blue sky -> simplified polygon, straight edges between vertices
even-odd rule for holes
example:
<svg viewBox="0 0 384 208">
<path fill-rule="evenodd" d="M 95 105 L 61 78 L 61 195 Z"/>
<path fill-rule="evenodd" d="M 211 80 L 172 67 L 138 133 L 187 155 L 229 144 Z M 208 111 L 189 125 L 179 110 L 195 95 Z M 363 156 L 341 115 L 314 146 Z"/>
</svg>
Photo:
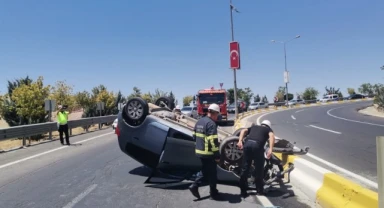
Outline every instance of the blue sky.
<svg viewBox="0 0 384 208">
<path fill-rule="evenodd" d="M 103 1 L 99 0 L 35 1 L 0 1 L 0 93 L 6 92 L 6 81 L 28 75 L 35 79 L 42 74 L 47 84 L 52 84 L 58 80 L 65 80 L 74 86 L 75 91 L 88 90 L 99 84 L 104 84 L 111 90 L 120 90 L 126 95 L 131 93 L 133 86 L 137 86 L 144 92 L 153 91 L 157 88 L 167 91 L 173 91 L 180 103 L 183 96 L 195 93 L 199 90 L 213 86 L 218 88 L 220 82 L 224 82 L 224 88 L 233 88 L 233 74 L 229 67 L 229 45 L 230 37 L 229 0 L 194 1 L 126 0 Z M 340 88 L 345 95 L 347 87 L 358 87 L 362 82 L 383 83 L 384 71 L 380 71 L 380 66 L 384 64 L 384 35 L 383 18 L 384 0 L 361 1 L 351 0 L 325 0 L 321 1 L 301 0 L 285 1 L 233 0 L 234 5 L 241 13 L 234 13 L 235 40 L 240 41 L 242 68 L 237 74 L 237 83 L 239 88 L 250 87 L 256 93 L 267 96 L 271 100 L 279 86 L 283 85 L 284 56 L 282 44 L 272 44 L 270 40 L 286 40 L 301 34 L 301 38 L 287 44 L 287 63 L 291 78 L 289 86 L 289 92 L 302 92 L 305 87 L 313 86 L 323 94 L 325 85 Z"/>
</svg>

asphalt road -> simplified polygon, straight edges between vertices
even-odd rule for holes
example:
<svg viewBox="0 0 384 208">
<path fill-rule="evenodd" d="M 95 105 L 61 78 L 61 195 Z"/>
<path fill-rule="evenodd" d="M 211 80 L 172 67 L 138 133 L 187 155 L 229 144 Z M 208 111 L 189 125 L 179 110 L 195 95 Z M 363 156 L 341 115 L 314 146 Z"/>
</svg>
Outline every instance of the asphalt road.
<svg viewBox="0 0 384 208">
<path fill-rule="evenodd" d="M 370 105 L 373 101 L 362 101 L 353 103 L 334 105 L 327 105 L 315 107 L 288 110 L 264 115 L 260 120 L 267 119 L 271 121 L 275 132 L 278 137 L 297 142 L 296 146 L 303 148 L 305 146 L 310 146 L 310 154 L 315 156 L 367 179 L 377 183 L 376 136 L 384 135 L 384 118 L 368 116 L 358 113 L 357 109 Z M 314 160 L 313 157 L 303 156 L 306 158 L 320 164 L 320 162 Z M 256 116 L 249 119 L 254 119 L 260 116 Z M 338 172 L 338 170 L 333 171 Z"/>
<path fill-rule="evenodd" d="M 112 128 L 69 138 L 74 146 L 61 146 L 58 141 L 38 145 L 19 150 L 0 154 L 0 207 L 10 208 L 31 207 L 42 208 L 63 207 L 67 208 L 78 207 L 162 207 L 166 208 L 173 207 L 264 207 L 260 205 L 270 202 L 275 206 L 286 207 L 312 207 L 303 194 L 288 185 L 281 189 L 272 190 L 267 198 L 252 196 L 242 201 L 239 195 L 239 188 L 231 186 L 219 185 L 218 189 L 224 193 L 224 200 L 220 201 L 209 200 L 195 201 L 188 190 L 189 182 L 172 187 L 158 187 L 144 183 L 149 173 L 149 170 L 121 152 L 118 146 L 116 135 L 112 133 Z M 209 187 L 202 187 L 199 192 L 203 197 L 209 195 Z"/>
</svg>

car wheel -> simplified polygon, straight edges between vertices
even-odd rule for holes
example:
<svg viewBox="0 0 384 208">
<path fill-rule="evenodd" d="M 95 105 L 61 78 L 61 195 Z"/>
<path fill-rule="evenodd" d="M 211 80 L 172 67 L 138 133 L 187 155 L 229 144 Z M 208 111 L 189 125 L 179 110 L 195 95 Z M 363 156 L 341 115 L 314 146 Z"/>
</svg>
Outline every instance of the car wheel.
<svg viewBox="0 0 384 208">
<path fill-rule="evenodd" d="M 158 98 L 155 102 L 155 106 L 156 105 L 160 107 L 166 107 L 170 109 L 171 110 L 173 110 L 175 107 L 175 102 L 173 98 L 167 97 L 162 97 Z"/>
<path fill-rule="evenodd" d="M 125 106 L 124 105 L 124 110 L 123 117 L 128 124 L 133 126 L 137 126 L 141 124 L 149 113 L 149 107 L 146 101 L 140 97 L 136 97 L 129 100 Z"/>
<path fill-rule="evenodd" d="M 245 129 L 247 128 L 240 128 L 238 129 L 231 135 L 239 137 L 240 135 L 241 130 Z"/>
<path fill-rule="evenodd" d="M 235 136 L 230 136 L 226 138 L 220 143 L 220 145 L 219 150 L 221 155 L 224 160 L 230 164 L 238 164 L 241 162 L 243 155 L 243 150 L 240 150 L 237 146 L 238 140 L 239 142 L 239 137 Z"/>
</svg>

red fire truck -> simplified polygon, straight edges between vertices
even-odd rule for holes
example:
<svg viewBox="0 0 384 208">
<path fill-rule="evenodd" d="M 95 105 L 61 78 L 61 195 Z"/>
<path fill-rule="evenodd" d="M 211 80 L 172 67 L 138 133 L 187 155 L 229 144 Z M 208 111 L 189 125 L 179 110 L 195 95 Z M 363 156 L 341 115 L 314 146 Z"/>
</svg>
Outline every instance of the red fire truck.
<svg viewBox="0 0 384 208">
<path fill-rule="evenodd" d="M 204 116 L 202 115 L 206 114 L 208 108 L 210 104 L 214 103 L 219 105 L 220 107 L 220 122 L 218 123 L 225 123 L 228 121 L 227 104 L 227 97 L 226 90 L 224 89 L 216 89 L 212 88 L 208 89 L 199 90 L 197 95 L 196 98 L 197 108 L 199 116 Z"/>
</svg>

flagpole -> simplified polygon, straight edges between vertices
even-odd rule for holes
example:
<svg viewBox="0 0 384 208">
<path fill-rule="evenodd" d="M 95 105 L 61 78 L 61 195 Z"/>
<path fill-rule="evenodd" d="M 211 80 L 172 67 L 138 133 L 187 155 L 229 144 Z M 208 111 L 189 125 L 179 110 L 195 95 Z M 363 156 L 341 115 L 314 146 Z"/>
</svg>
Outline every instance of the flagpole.
<svg viewBox="0 0 384 208">
<path fill-rule="evenodd" d="M 234 92 L 235 116 L 236 120 L 238 117 L 238 113 L 237 90 L 236 74 L 236 70 L 238 69 L 233 69 L 234 87 Z M 231 40 L 234 41 L 234 37 L 233 20 L 233 9 L 232 0 L 229 0 L 230 8 L 230 17 L 231 35 Z"/>
</svg>

